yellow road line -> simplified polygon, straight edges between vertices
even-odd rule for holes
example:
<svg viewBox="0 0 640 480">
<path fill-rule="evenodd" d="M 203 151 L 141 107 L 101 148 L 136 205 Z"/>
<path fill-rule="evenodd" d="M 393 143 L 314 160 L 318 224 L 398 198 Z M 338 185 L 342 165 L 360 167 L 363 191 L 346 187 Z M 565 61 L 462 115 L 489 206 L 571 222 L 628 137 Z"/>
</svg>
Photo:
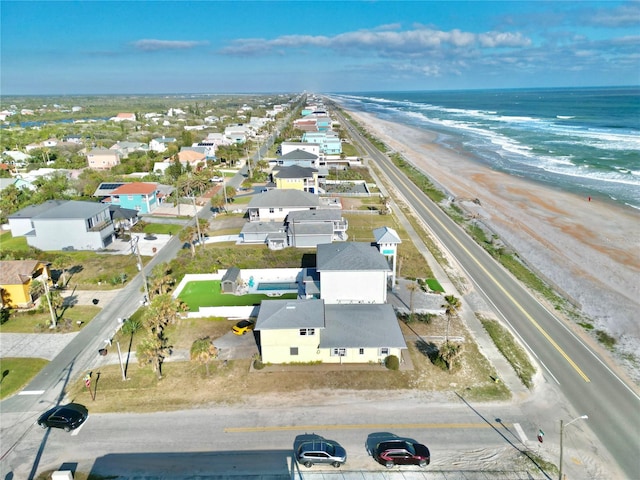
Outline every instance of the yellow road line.
<svg viewBox="0 0 640 480">
<path fill-rule="evenodd" d="M 477 265 L 494 283 L 503 293 L 521 312 L 534 326 L 540 332 L 583 379 L 585 382 L 590 383 L 590 379 L 539 324 L 506 290 L 491 273 L 490 274 L 479 261 L 441 221 L 431 213 L 430 209 L 426 206 L 424 202 L 413 193 L 410 188 L 406 188 L 410 195 L 428 212 L 432 219 L 436 221 L 450 236 L 458 245 Z M 406 182 L 394 172 L 390 170 L 397 180 L 407 186 Z"/>
<path fill-rule="evenodd" d="M 285 426 L 267 426 L 245 427 L 230 427 L 223 429 L 224 433 L 239 433 L 256 432 L 279 431 L 304 431 L 327 430 L 355 430 L 360 429 L 371 430 L 400 429 L 464 429 L 495 428 L 508 427 L 511 425 L 504 423 L 497 424 L 479 423 L 447 423 L 443 424 L 370 424 L 348 425 L 307 425 Z"/>
</svg>

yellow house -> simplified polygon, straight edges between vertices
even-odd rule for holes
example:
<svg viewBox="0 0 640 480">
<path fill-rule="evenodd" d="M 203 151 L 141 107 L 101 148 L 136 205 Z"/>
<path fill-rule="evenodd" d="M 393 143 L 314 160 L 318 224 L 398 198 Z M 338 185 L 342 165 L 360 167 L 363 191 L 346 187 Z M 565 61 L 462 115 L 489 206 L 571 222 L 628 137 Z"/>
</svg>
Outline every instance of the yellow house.
<svg viewBox="0 0 640 480">
<path fill-rule="evenodd" d="M 32 303 L 32 298 L 30 294 L 30 289 L 31 285 L 34 280 L 49 281 L 50 277 L 49 263 L 35 260 L 16 260 L 12 261 L 0 261 L 0 283 L 2 307 L 18 308 L 27 306 Z"/>
<path fill-rule="evenodd" d="M 262 301 L 256 324 L 256 330 L 260 335 L 260 346 L 262 362 L 275 364 L 323 362 L 321 363 L 382 363 L 388 355 L 394 355 L 402 360 L 402 350 L 407 348 L 396 316 L 392 306 L 388 304 L 325 304 L 324 300 L 317 299 L 307 300 L 268 300 Z"/>
<path fill-rule="evenodd" d="M 317 194 L 318 190 L 318 170 L 308 167 L 304 167 L 296 165 L 289 166 L 277 167 L 272 176 L 277 188 L 282 190 L 287 189 L 298 190 L 307 192 Z"/>
</svg>

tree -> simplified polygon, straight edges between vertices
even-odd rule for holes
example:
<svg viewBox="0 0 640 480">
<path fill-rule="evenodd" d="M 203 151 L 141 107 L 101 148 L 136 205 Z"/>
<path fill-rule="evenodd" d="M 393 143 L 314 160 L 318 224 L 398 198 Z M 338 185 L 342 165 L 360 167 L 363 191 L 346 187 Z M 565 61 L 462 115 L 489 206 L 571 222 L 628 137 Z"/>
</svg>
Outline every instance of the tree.
<svg viewBox="0 0 640 480">
<path fill-rule="evenodd" d="M 218 354 L 218 349 L 213 344 L 210 337 L 204 337 L 193 342 L 190 351 L 190 356 L 191 360 L 205 366 L 207 376 L 209 376 L 209 364 L 211 360 L 217 358 Z"/>
<path fill-rule="evenodd" d="M 223 195 L 218 194 L 211 198 L 211 206 L 217 210 L 218 211 L 222 211 L 220 210 L 224 209 L 226 213 L 226 204 Z"/>
<path fill-rule="evenodd" d="M 419 285 L 415 282 L 412 281 L 412 282 L 407 285 L 407 290 L 409 290 L 410 294 L 410 321 L 413 321 L 414 315 L 414 295 L 416 291 L 420 289 Z"/>
<path fill-rule="evenodd" d="M 156 373 L 158 380 L 162 379 L 162 365 L 165 357 L 169 355 L 171 350 L 166 338 L 162 336 L 159 337 L 155 335 L 150 334 L 139 343 L 136 353 L 139 365 L 142 367 L 149 365 L 151 365 L 153 372 Z"/>
<path fill-rule="evenodd" d="M 448 341 L 446 341 L 442 346 L 439 351 L 439 356 L 445 363 L 449 371 L 452 371 L 456 363 L 457 358 L 461 355 L 463 350 L 463 346 L 454 344 Z"/>
<path fill-rule="evenodd" d="M 452 318 L 457 317 L 458 312 L 461 307 L 461 301 L 456 297 L 452 295 L 448 295 L 444 297 L 446 302 L 446 307 L 445 314 L 447 319 L 445 339 L 445 343 L 448 343 L 449 330 L 450 322 Z"/>
<path fill-rule="evenodd" d="M 157 293 L 161 295 L 167 293 L 165 290 L 166 289 L 175 282 L 174 278 L 170 275 L 171 271 L 169 264 L 165 262 L 154 267 L 149 278 L 150 286 L 150 294 L 153 298 Z"/>
<path fill-rule="evenodd" d="M 178 321 L 180 317 L 181 306 L 179 302 L 167 294 L 163 294 L 155 296 L 143 316 L 143 322 L 148 330 L 148 335 L 139 345 L 137 351 L 138 361 L 141 366 L 151 365 L 153 370 L 157 375 L 158 379 L 162 379 L 162 366 L 164 359 L 171 351 L 171 346 L 165 333 L 166 327 Z"/>
<path fill-rule="evenodd" d="M 179 238 L 181 242 L 187 243 L 190 245 L 192 257 L 193 259 L 195 256 L 195 246 L 194 239 L 197 235 L 197 230 L 195 225 L 194 225 L 183 228 L 180 232 Z"/>
</svg>

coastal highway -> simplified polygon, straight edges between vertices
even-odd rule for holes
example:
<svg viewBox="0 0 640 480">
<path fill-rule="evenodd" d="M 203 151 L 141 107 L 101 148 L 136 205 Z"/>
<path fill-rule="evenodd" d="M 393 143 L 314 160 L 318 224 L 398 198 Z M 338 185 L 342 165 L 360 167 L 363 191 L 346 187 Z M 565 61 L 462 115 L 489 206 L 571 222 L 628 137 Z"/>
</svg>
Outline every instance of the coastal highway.
<svg viewBox="0 0 640 480">
<path fill-rule="evenodd" d="M 375 148 L 339 111 L 335 110 L 336 116 L 352 137 L 362 148 L 441 244 L 456 260 L 476 289 L 537 360 L 547 380 L 558 384 L 576 416 L 588 414 L 588 426 L 616 461 L 627 478 L 638 478 L 640 470 L 640 396 L 606 364 L 604 360 L 577 336 L 558 318 L 544 306 L 476 243 L 433 202 L 396 168 L 388 157 Z M 573 420 L 558 416 L 553 422 Z"/>
</svg>

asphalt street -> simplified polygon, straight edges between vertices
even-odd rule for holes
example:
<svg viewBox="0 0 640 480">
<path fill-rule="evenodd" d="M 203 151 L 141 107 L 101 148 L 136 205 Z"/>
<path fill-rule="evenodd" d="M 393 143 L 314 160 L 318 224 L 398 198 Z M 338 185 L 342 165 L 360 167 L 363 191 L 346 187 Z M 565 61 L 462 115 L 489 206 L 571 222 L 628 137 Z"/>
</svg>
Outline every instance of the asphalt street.
<svg viewBox="0 0 640 480">
<path fill-rule="evenodd" d="M 608 365 L 587 343 L 543 305 L 499 265 L 435 204 L 411 182 L 397 170 L 388 157 L 377 150 L 355 129 L 351 127 L 350 132 L 361 144 L 393 186 L 394 191 L 404 199 L 429 228 L 433 235 L 457 262 L 482 298 L 522 342 L 540 365 L 546 380 L 557 385 L 568 400 L 568 407 L 558 412 L 554 421 L 569 421 L 581 415 L 588 415 L 588 428 L 594 432 L 603 447 L 608 450 L 624 473 L 624 478 L 636 478 L 640 469 L 640 398 L 633 386 L 626 383 Z M 611 398 L 615 398 L 615 408 L 612 408 Z M 342 122 L 349 123 L 339 116 Z"/>
</svg>

